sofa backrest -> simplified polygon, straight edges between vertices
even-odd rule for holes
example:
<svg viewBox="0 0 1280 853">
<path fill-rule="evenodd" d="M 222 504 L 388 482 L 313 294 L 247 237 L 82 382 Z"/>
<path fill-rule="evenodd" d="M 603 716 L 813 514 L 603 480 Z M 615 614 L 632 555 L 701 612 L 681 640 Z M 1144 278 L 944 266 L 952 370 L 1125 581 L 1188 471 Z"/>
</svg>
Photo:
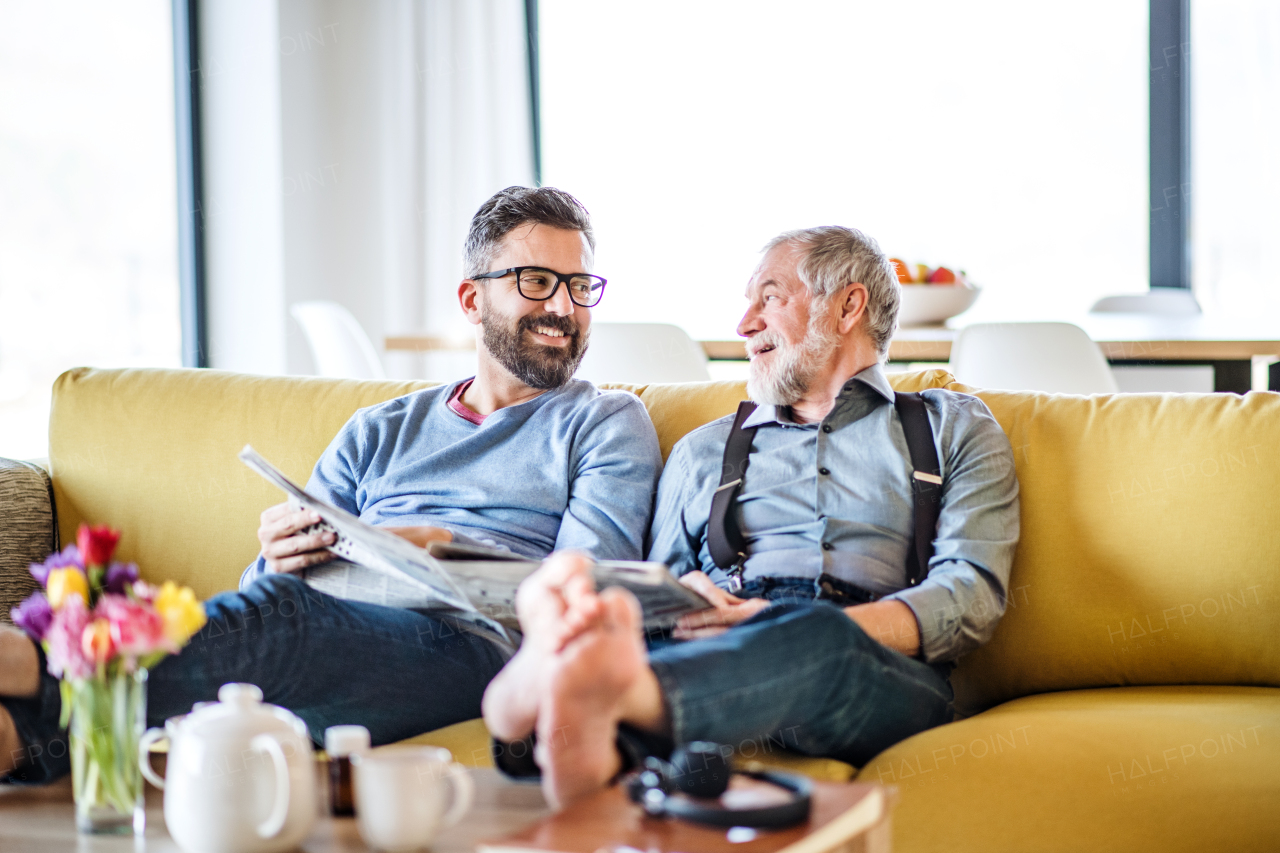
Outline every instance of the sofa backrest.
<svg viewBox="0 0 1280 853">
<path fill-rule="evenodd" d="M 953 676 L 958 709 L 970 714 L 1013 698 L 1047 691 L 1143 684 L 1244 684 L 1280 687 L 1280 500 L 1272 495 L 1280 486 L 1280 394 L 1116 395 L 1091 397 L 983 391 L 956 383 L 948 373 L 936 370 L 890 377 L 897 391 L 941 387 L 982 397 L 1010 439 L 1020 484 L 1021 532 L 1004 615 L 991 642 L 961 660 Z M 744 391 L 740 384 L 650 386 L 640 392 L 659 431 L 664 453 L 687 431 L 734 410 Z"/>
<path fill-rule="evenodd" d="M 890 376 L 898 391 L 943 386 L 983 397 L 1011 440 L 1021 486 L 1022 537 L 1016 554 L 1007 611 L 991 643 L 962 660 L 954 676 L 958 704 L 969 711 L 1035 692 L 1126 684 L 1214 683 L 1280 685 L 1280 525 L 1271 491 L 1280 481 L 1280 395 L 1118 395 L 1089 397 L 977 391 L 958 384 L 938 370 Z M 248 442 L 301 483 L 340 426 L 356 409 L 425 387 L 432 383 L 251 376 L 216 371 L 75 369 L 55 383 L 50 435 L 51 465 L 62 541 L 69 541 L 82 518 L 122 528 L 121 555 L 139 562 L 145 576 L 189 583 L 202 598 L 233 586 L 257 553 L 258 516 L 282 495 L 235 459 Z M 741 381 L 622 387 L 640 394 L 656 426 L 664 456 L 685 432 L 733 411 L 746 392 Z"/>
<path fill-rule="evenodd" d="M 71 542 L 81 520 L 122 529 L 121 558 L 137 561 L 145 577 L 187 583 L 202 598 L 236 587 L 241 571 L 258 556 L 257 530 L 261 511 L 281 501 L 284 495 L 236 459 L 240 448 L 249 443 L 297 482 L 305 484 L 316 461 L 354 411 L 437 383 L 418 381 L 377 381 L 247 375 L 213 370 L 111 369 L 76 368 L 61 375 L 54 385 L 50 429 L 50 463 L 62 542 Z M 695 427 L 733 411 L 746 394 L 742 381 L 647 386 L 611 385 L 640 394 L 655 421 L 665 458 L 677 439 Z M 951 380 L 940 370 L 894 379 L 914 387 Z"/>
<path fill-rule="evenodd" d="M 1121 394 L 1090 397 L 978 391 L 1011 440 L 1020 484 L 1021 529 L 1006 612 L 992 641 L 963 660 L 952 678 L 961 708 L 972 711 L 1027 694 L 1088 687 L 1190 683 L 1280 686 L 1280 514 L 1275 492 L 1280 484 L 1280 394 Z"/>
</svg>

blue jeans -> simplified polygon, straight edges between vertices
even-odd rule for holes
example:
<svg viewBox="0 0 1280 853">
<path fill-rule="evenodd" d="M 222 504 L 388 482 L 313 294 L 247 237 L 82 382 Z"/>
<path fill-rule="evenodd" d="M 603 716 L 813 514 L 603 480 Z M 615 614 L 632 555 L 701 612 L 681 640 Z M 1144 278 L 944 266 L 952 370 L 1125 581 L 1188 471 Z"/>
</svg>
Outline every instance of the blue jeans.
<svg viewBox="0 0 1280 853">
<path fill-rule="evenodd" d="M 314 741 L 321 744 L 325 727 L 338 724 L 359 724 L 369 728 L 374 745 L 392 742 L 479 716 L 483 691 L 509 657 L 500 645 L 468 624 L 449 617 L 337 599 L 312 589 L 293 575 L 267 575 L 243 591 L 222 593 L 204 603 L 209 622 L 178 655 L 166 658 L 151 671 L 148 686 L 148 726 L 161 726 L 168 717 L 188 713 L 195 702 L 215 700 L 218 688 L 228 682 L 250 682 L 262 688 L 265 701 L 291 709 L 305 721 Z M 60 702 L 56 680 L 45 671 L 41 655 L 42 683 L 38 697 L 22 700 L 0 699 L 15 721 L 28 753 L 19 769 L 7 778 L 13 782 L 48 782 L 70 771 L 65 731 L 57 730 Z"/>
<path fill-rule="evenodd" d="M 919 732 L 950 721 L 954 714 L 948 664 L 929 665 L 890 649 L 871 638 L 837 606 L 825 601 L 801 601 L 780 596 L 772 606 L 714 638 L 653 646 L 649 662 L 663 690 L 675 743 L 705 740 L 731 746 L 744 758 L 760 757 L 782 747 L 808 755 L 832 757 L 860 767 L 887 747 Z"/>
</svg>

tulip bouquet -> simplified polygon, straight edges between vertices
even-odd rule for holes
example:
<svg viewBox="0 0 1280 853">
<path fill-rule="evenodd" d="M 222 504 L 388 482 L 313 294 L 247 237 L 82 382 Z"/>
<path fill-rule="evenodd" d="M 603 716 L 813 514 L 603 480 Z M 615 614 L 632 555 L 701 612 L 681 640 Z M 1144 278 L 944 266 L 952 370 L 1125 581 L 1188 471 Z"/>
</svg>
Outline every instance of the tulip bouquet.
<svg viewBox="0 0 1280 853">
<path fill-rule="evenodd" d="M 142 785 L 136 748 L 145 725 L 145 686 L 148 670 L 168 654 L 177 653 L 205 622 L 205 613 L 191 589 L 166 582 L 158 588 L 140 579 L 137 565 L 112 561 L 120 533 L 107 527 L 80 526 L 75 544 L 31 567 L 30 572 L 43 587 L 10 612 L 13 622 L 43 647 L 50 673 L 60 679 L 63 728 L 70 723 L 72 771 L 78 826 L 85 832 L 142 832 Z"/>
</svg>

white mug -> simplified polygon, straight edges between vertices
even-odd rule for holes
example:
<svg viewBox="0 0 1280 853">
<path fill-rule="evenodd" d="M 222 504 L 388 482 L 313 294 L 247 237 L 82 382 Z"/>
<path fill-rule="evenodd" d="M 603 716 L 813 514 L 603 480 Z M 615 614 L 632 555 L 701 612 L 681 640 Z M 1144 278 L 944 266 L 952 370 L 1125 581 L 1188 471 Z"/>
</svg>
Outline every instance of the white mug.
<svg viewBox="0 0 1280 853">
<path fill-rule="evenodd" d="M 464 767 L 453 762 L 449 750 L 437 747 L 404 745 L 385 747 L 351 756 L 354 773 L 357 824 L 360 835 L 371 847 L 391 853 L 416 850 L 429 845 L 441 829 L 456 824 L 469 809 L 474 798 L 474 783 Z M 446 808 L 450 784 L 453 789 L 453 802 Z"/>
</svg>

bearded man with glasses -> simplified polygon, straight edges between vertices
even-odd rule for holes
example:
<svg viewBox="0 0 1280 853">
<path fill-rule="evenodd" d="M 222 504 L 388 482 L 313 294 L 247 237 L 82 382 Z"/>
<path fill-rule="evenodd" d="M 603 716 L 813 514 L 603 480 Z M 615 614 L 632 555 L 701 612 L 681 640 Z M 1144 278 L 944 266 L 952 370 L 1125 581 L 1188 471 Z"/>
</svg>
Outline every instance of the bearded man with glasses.
<svg viewBox="0 0 1280 853">
<path fill-rule="evenodd" d="M 559 189 L 510 187 L 494 195 L 475 213 L 464 249 L 464 279 L 457 290 L 461 310 L 478 329 L 478 369 L 475 377 L 411 394 L 356 412 L 317 462 L 307 491 L 421 546 L 436 540 L 485 545 L 540 559 L 556 549 L 572 549 L 601 559 L 640 560 L 661 462 L 656 432 L 639 398 L 624 392 L 605 392 L 572 377 L 587 347 L 591 316 L 607 282 L 592 273 L 594 239 L 588 213 L 576 199 Z M 333 598 L 308 586 L 301 576 L 332 559 L 333 534 L 311 530 L 319 517 L 283 504 L 263 511 L 259 536 L 263 553 L 243 574 L 239 588 L 206 601 L 208 624 L 179 655 L 167 658 L 150 672 L 147 723 L 153 727 L 210 699 L 225 682 L 258 684 L 266 701 L 288 707 L 301 717 L 318 743 L 328 725 L 357 723 L 368 727 L 374 744 L 391 742 L 478 716 L 484 687 L 515 652 L 507 640 L 462 617 Z M 66 733 L 59 730 L 59 683 L 46 672 L 42 652 L 18 631 L 0 626 L 0 776 L 9 781 L 43 782 L 68 772 Z"/>
</svg>

